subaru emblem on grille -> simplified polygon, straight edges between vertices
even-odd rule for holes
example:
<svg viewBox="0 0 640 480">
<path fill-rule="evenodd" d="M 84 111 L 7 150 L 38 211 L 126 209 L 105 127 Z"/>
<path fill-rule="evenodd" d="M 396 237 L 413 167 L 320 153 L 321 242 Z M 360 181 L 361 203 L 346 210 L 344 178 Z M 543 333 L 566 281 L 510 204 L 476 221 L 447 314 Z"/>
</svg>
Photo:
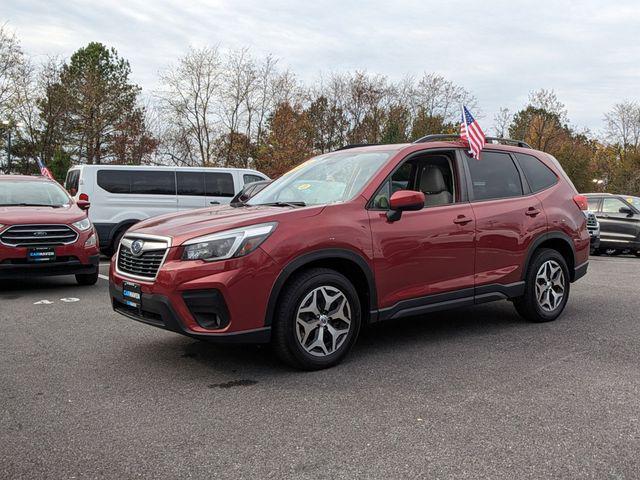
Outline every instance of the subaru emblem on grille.
<svg viewBox="0 0 640 480">
<path fill-rule="evenodd" d="M 141 253 L 144 245 L 144 242 L 141 240 L 135 240 L 131 245 L 131 250 L 133 254 L 138 255 Z"/>
</svg>

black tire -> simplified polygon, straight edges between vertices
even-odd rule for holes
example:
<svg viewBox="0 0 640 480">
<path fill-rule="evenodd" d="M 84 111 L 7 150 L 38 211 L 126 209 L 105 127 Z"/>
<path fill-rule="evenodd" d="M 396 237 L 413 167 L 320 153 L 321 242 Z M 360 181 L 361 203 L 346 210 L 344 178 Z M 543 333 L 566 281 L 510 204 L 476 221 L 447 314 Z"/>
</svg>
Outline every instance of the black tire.
<svg viewBox="0 0 640 480">
<path fill-rule="evenodd" d="M 640 258 L 640 250 L 638 250 L 635 252 L 635 256 L 639 258 Z"/>
<path fill-rule="evenodd" d="M 121 227 L 116 233 L 113 238 L 111 245 L 103 252 L 106 256 L 110 257 L 114 255 L 117 251 L 119 245 L 122 238 L 126 232 L 132 225 L 126 225 L 128 226 Z"/>
<path fill-rule="evenodd" d="M 539 323 L 553 321 L 563 312 L 569 297 L 570 289 L 570 278 L 567 264 L 563 256 L 558 251 L 551 249 L 543 248 L 536 251 L 529 265 L 525 278 L 525 290 L 524 294 L 513 301 L 515 307 L 518 313 L 525 319 L 529 321 Z M 536 276 L 542 265 L 551 260 L 561 267 L 564 278 L 564 294 L 559 304 L 555 307 L 553 311 L 547 311 L 541 306 L 536 294 Z"/>
<path fill-rule="evenodd" d="M 296 368 L 307 370 L 317 370 L 331 367 L 337 364 L 346 356 L 356 340 L 360 329 L 362 315 L 358 294 L 351 282 L 343 275 L 333 270 L 324 268 L 314 268 L 302 272 L 289 281 L 281 293 L 273 324 L 272 345 L 277 356 L 286 363 Z M 324 286 L 332 287 L 339 290 L 347 300 L 351 315 L 351 323 L 346 337 L 333 352 L 324 356 L 315 356 L 305 350 L 298 338 L 296 316 L 303 301 L 315 290 Z"/>
<path fill-rule="evenodd" d="M 596 256 L 600 256 L 602 253 L 602 252 L 599 248 L 595 248 L 590 251 L 590 255 Z"/>
<path fill-rule="evenodd" d="M 97 267 L 94 273 L 86 274 L 76 274 L 75 277 L 78 284 L 82 286 L 88 286 L 95 285 L 98 279 L 99 272 Z"/>
</svg>

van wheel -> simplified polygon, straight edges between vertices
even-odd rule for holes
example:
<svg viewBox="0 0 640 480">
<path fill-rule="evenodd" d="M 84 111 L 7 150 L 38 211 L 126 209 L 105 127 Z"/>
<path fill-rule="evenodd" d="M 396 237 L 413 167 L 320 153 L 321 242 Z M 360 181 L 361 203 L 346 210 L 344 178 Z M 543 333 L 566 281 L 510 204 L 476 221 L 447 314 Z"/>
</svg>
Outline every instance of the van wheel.
<svg viewBox="0 0 640 480">
<path fill-rule="evenodd" d="M 98 277 L 99 272 L 97 267 L 94 273 L 86 274 L 76 274 L 75 277 L 78 284 L 82 286 L 90 286 L 96 284 Z"/>
<path fill-rule="evenodd" d="M 639 258 L 640 258 L 640 250 L 638 250 L 635 252 L 635 256 Z"/>
<path fill-rule="evenodd" d="M 533 322 L 545 322 L 554 320 L 561 314 L 565 307 L 569 296 L 570 288 L 570 280 L 568 268 L 564 258 L 557 250 L 543 248 L 537 251 L 532 259 L 525 277 L 525 292 L 522 296 L 515 299 L 513 303 L 518 313 L 524 318 Z"/>
<path fill-rule="evenodd" d="M 358 335 L 361 322 L 361 313 L 358 295 L 352 284 L 345 276 L 331 269 L 315 268 L 306 271 L 295 277 L 285 288 L 279 303 L 274 321 L 272 343 L 274 350 L 281 360 L 297 368 L 308 370 L 318 370 L 336 365 L 347 355 Z"/>
</svg>

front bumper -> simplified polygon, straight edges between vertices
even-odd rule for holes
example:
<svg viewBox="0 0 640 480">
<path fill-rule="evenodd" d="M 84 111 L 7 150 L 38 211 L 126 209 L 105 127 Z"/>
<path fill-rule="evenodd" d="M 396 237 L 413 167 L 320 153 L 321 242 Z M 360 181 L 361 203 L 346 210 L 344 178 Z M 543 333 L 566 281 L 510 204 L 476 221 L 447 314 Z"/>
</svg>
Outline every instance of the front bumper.
<svg viewBox="0 0 640 480">
<path fill-rule="evenodd" d="M 115 271 L 116 258 L 112 260 L 110 272 L 110 296 L 113 310 L 132 319 L 181 334 L 210 341 L 245 343 L 261 343 L 270 341 L 270 327 L 265 325 L 266 310 L 271 290 L 280 271 L 270 257 L 260 249 L 245 257 L 217 262 L 183 261 L 179 259 L 180 255 L 173 246 L 154 280 L 143 281 Z M 124 281 L 140 285 L 140 308 L 128 305 L 122 295 Z"/>
<path fill-rule="evenodd" d="M 110 295 L 114 311 L 134 320 L 187 336 L 212 342 L 231 343 L 269 343 L 271 336 L 271 327 L 265 327 L 239 332 L 225 332 L 219 333 L 215 332 L 197 333 L 185 327 L 167 297 L 157 294 L 142 294 L 141 305 L 140 310 L 122 303 L 122 288 L 110 283 Z"/>
<path fill-rule="evenodd" d="M 88 257 L 88 262 L 84 263 L 79 259 L 75 257 L 64 258 L 66 260 L 47 263 L 0 263 L 0 279 L 30 278 L 44 276 L 72 275 L 77 274 L 90 274 L 96 272 L 99 266 L 99 255 L 93 255 Z"/>
</svg>

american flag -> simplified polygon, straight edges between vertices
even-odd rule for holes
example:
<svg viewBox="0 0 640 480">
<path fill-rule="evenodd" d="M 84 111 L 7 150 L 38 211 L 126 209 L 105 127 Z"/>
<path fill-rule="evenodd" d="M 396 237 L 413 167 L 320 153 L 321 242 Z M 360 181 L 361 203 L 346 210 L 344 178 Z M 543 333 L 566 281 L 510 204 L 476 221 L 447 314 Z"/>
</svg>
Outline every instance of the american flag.
<svg viewBox="0 0 640 480">
<path fill-rule="evenodd" d="M 40 158 L 36 158 L 38 166 L 40 169 L 41 175 L 42 175 L 51 179 L 54 180 L 53 176 L 42 160 Z"/>
<path fill-rule="evenodd" d="M 485 135 L 478 123 L 473 117 L 467 108 L 463 105 L 462 110 L 462 120 L 460 128 L 460 135 L 461 139 L 469 143 L 470 151 L 473 158 L 480 159 L 480 153 L 485 144 Z"/>
</svg>

